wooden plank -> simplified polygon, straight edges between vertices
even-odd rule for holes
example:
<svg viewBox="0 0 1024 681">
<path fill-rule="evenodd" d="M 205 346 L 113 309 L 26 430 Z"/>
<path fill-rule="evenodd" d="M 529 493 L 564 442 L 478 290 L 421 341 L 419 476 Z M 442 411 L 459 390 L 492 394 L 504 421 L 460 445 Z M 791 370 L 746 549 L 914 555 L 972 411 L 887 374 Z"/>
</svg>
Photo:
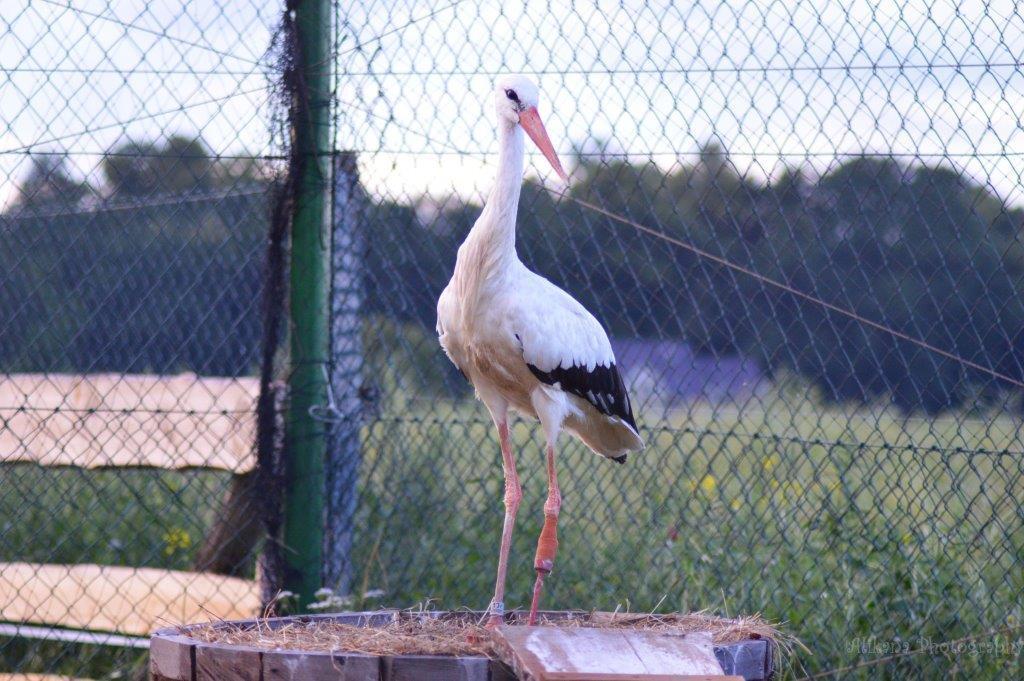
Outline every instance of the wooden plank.
<svg viewBox="0 0 1024 681">
<path fill-rule="evenodd" d="M 195 645 L 195 681 L 262 681 L 262 660 L 260 651 L 241 647 L 217 644 L 199 643 Z"/>
<path fill-rule="evenodd" d="M 255 378 L 206 378 L 187 373 L 175 376 L 102 374 L 96 375 L 35 374 L 0 374 L 0 463 L 35 463 L 46 466 L 74 466 L 84 468 L 123 467 L 154 467 L 167 469 L 214 468 L 240 473 L 253 470 L 258 382 Z"/>
<path fill-rule="evenodd" d="M 293 650 L 276 650 L 263 652 L 263 681 L 378 681 L 381 677 L 381 658 L 374 656 L 351 654 L 309 653 Z"/>
<path fill-rule="evenodd" d="M 403 655 L 383 658 L 383 681 L 489 681 L 488 659 L 481 657 L 450 657 Z"/>
<path fill-rule="evenodd" d="M 194 647 L 195 641 L 187 637 L 178 635 L 169 630 L 164 629 L 152 637 L 149 656 L 150 672 L 153 677 L 175 681 L 192 681 L 195 655 Z"/>
<path fill-rule="evenodd" d="M 656 678 L 666 680 L 693 676 L 724 677 L 722 669 L 714 655 L 710 636 L 706 634 L 690 634 L 622 629 L 501 626 L 495 634 L 496 646 L 503 660 L 512 667 L 521 678 L 536 681 L 607 678 L 612 679 Z"/>
<path fill-rule="evenodd" d="M 0 621 L 47 625 L 144 636 L 166 625 L 221 619 L 239 619 L 251 617 L 258 613 L 260 605 L 258 587 L 255 581 L 238 578 L 160 569 L 89 565 L 60 565 L 25 563 L 0 563 Z"/>
</svg>

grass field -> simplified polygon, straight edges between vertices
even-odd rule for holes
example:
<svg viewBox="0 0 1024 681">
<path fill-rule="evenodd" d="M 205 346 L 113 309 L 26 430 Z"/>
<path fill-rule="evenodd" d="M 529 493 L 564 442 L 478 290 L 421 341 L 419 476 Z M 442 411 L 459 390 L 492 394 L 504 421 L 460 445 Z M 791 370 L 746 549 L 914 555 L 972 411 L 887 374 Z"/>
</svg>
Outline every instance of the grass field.
<svg viewBox="0 0 1024 681">
<path fill-rule="evenodd" d="M 1018 624 L 1024 614 L 1024 464 L 1020 420 L 996 413 L 908 419 L 886 409 L 823 407 L 815 400 L 781 389 L 741 409 L 700 404 L 640 418 L 650 447 L 621 467 L 567 444 L 559 466 L 564 498 L 558 561 L 549 582 L 544 605 L 557 608 L 712 610 L 720 614 L 759 612 L 781 623 L 807 647 L 789 658 L 788 677 L 878 660 L 887 652 L 908 650 Z M 478 404 L 466 402 L 386 402 L 364 432 L 365 458 L 356 541 L 355 582 L 359 590 L 384 589 L 385 596 L 355 605 L 408 607 L 429 600 L 439 607 L 484 607 L 490 598 L 502 512 L 499 453 L 489 422 Z M 227 475 L 208 472 L 165 473 L 135 470 L 93 472 L 8 465 L 0 468 L 0 560 L 104 563 L 187 568 L 228 484 Z M 956 657 L 941 649 L 903 657 L 842 676 L 893 678 L 932 676 L 952 668 L 963 678 L 1008 678 L 1024 674 L 1019 630 L 970 641 Z M 544 481 L 541 452 L 533 429 L 522 423 L 514 429 L 525 496 L 514 541 L 507 602 L 510 607 L 528 605 L 534 543 L 540 528 Z M 2 667 L 123 678 L 141 662 L 138 654 L 0 639 Z"/>
<path fill-rule="evenodd" d="M 560 470 L 563 501 L 559 556 L 544 603 L 560 608 L 695 610 L 707 608 L 721 614 L 758 612 L 780 622 L 809 649 L 795 655 L 787 672 L 795 676 L 879 659 L 885 651 L 912 649 L 1019 624 L 1024 604 L 1024 460 L 1019 419 L 991 414 L 906 418 L 888 409 L 841 409 L 780 391 L 744 409 L 697 404 L 662 416 L 659 429 L 644 428 L 650 447 L 620 467 L 574 445 L 565 447 Z M 386 604 L 404 606 L 432 598 L 442 607 L 485 607 L 490 597 L 502 513 L 500 459 L 490 423 L 482 409 L 471 404 L 419 406 L 394 403 L 388 411 L 405 417 L 380 420 L 368 429 L 357 584 L 387 591 Z M 514 541 L 507 605 L 528 606 L 534 544 L 540 527 L 545 489 L 540 441 L 526 424 L 514 428 L 525 495 Z M 980 637 L 955 663 L 963 678 L 1005 678 L 1022 674 L 1022 631 Z M 936 651 L 861 670 L 863 678 L 933 675 L 953 667 L 955 659 Z"/>
<path fill-rule="evenodd" d="M 47 469 L 32 464 L 0 465 L 0 562 L 16 560 L 57 563 L 95 563 L 188 569 L 203 536 L 211 525 L 217 504 L 229 487 L 230 473 L 207 471 L 167 472 L 137 469 L 116 469 L 93 471 L 70 468 Z M 132 679 L 145 670 L 146 655 L 140 651 L 102 646 L 86 646 L 0 637 L 0 671 L 51 672 L 97 679 Z"/>
</svg>

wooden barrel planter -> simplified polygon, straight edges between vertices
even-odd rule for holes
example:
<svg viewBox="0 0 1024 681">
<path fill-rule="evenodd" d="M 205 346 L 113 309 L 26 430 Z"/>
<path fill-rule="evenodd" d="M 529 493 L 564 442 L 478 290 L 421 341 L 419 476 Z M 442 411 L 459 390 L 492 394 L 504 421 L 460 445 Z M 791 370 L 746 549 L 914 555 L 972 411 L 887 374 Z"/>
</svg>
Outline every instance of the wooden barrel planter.
<svg viewBox="0 0 1024 681">
<path fill-rule="evenodd" d="M 202 640 L 189 635 L 201 628 L 251 630 L 258 627 L 273 630 L 289 625 L 330 622 L 368 627 L 383 627 L 402 617 L 479 617 L 480 613 L 378 611 L 274 618 L 195 625 L 158 630 L 152 637 L 150 651 L 150 681 L 516 681 L 512 670 L 500 661 L 481 656 L 397 655 L 368 655 L 342 652 L 307 651 L 299 649 L 275 649 Z M 773 673 L 773 643 L 760 639 L 714 646 L 715 654 L 726 674 L 740 676 L 749 681 L 771 680 Z M 545 612 L 549 619 L 566 619 L 586 617 L 587 612 Z"/>
</svg>

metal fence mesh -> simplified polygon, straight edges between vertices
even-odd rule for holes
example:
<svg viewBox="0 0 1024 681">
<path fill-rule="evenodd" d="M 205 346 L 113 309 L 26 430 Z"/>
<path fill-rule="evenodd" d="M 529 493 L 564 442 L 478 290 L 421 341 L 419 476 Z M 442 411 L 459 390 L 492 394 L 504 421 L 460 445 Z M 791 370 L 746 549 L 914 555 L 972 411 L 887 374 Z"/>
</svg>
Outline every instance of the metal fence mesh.
<svg viewBox="0 0 1024 681">
<path fill-rule="evenodd" d="M 385 590 L 384 602 L 398 606 L 433 597 L 444 607 L 485 607 L 491 593 L 501 520 L 500 456 L 491 419 L 438 348 L 433 329 L 436 299 L 452 273 L 456 248 L 476 218 L 494 172 L 497 146 L 491 91 L 496 74 L 519 71 L 536 77 L 542 90 L 541 113 L 572 173 L 568 194 L 1019 381 L 1024 322 L 1019 159 L 1022 17 L 1014 5 L 995 3 L 715 2 L 686 3 L 368 3 L 342 9 L 337 122 L 338 148 L 357 153 L 365 192 L 365 380 L 369 385 L 355 567 L 356 587 Z M 573 444 L 563 446 L 561 549 L 546 601 L 553 607 L 756 611 L 783 622 L 812 652 L 796 651 L 791 671 L 795 676 L 865 663 L 864 676 L 934 676 L 954 666 L 967 676 L 995 678 L 1020 672 L 1020 632 L 985 633 L 1017 625 L 1021 612 L 1021 397 L 1015 386 L 726 267 L 568 200 L 541 155 L 533 152 L 520 205 L 517 242 L 520 259 L 582 301 L 609 330 L 649 448 L 620 468 Z M 513 431 L 525 493 L 514 540 L 507 604 L 527 605 L 544 492 L 542 440 L 537 429 L 522 424 Z M 932 645 L 969 636 L 958 658 Z M 879 664 L 886 652 L 929 649 Z"/>
<path fill-rule="evenodd" d="M 497 151 L 490 94 L 496 74 L 519 71 L 536 77 L 542 90 L 541 112 L 574 180 L 563 198 L 539 155 L 530 155 L 517 228 L 520 258 L 582 301 L 610 332 L 649 449 L 617 467 L 565 439 L 559 461 L 564 495 L 560 556 L 544 598 L 550 608 L 763 612 L 802 640 L 784 673 L 799 676 L 863 664 L 863 677 L 934 677 L 953 668 L 970 679 L 1021 675 L 1024 405 L 1019 387 L 719 264 L 573 202 L 575 197 L 1017 381 L 1024 380 L 1024 249 L 1021 202 L 1024 17 L 1012 3 L 456 2 L 337 3 L 333 147 L 358 165 L 360 201 L 350 204 L 361 272 L 358 380 L 339 388 L 362 401 L 362 453 L 349 573 L 354 607 L 407 606 L 428 599 L 445 608 L 484 607 L 491 596 L 501 520 L 500 454 L 491 421 L 436 343 L 434 306 L 489 187 Z M 244 529 L 219 525 L 225 498 L 240 484 L 259 359 L 261 283 L 271 185 L 282 159 L 269 134 L 268 95 L 278 73 L 262 58 L 282 9 L 279 2 L 117 3 L 16 0 L 0 17 L 0 373 L 0 607 L 11 610 L 23 566 L 90 564 L 211 572 L 202 545 Z M 138 650 L 42 640 L 0 630 L 0 671 L 57 672 L 104 678 L 141 664 Z M 525 422 L 512 429 L 525 495 L 514 539 L 507 604 L 527 604 L 545 484 L 539 434 Z M 218 570 L 252 578 L 252 548 Z M 333 357 L 352 376 L 354 358 Z"/>
<path fill-rule="evenodd" d="M 260 330 L 258 305 L 262 287 L 272 159 L 266 104 L 274 73 L 261 62 L 280 8 L 265 2 L 121 3 L 14 0 L 0 11 L 0 348 L 0 637 L 0 672 L 62 673 L 91 678 L 125 678 L 144 664 L 144 649 L 68 642 L 72 630 L 94 630 L 141 636 L 186 614 L 174 592 L 199 594 L 212 573 L 253 577 L 254 554 L 225 555 L 228 538 L 253 528 L 223 525 L 224 504 L 251 466 Z M 244 603 L 245 582 L 227 580 L 212 587 Z"/>
</svg>

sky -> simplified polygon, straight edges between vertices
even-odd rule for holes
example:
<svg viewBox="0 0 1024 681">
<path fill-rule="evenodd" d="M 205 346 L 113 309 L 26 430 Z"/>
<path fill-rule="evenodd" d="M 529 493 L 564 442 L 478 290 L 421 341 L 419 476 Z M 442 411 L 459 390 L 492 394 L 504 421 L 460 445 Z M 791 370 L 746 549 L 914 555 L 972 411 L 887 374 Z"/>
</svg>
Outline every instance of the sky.
<svg viewBox="0 0 1024 681">
<path fill-rule="evenodd" d="M 28 169 L 27 150 L 64 153 L 77 174 L 98 183 L 102 180 L 98 167 L 102 152 L 127 139 L 160 140 L 174 134 L 201 135 L 211 149 L 218 154 L 264 154 L 269 152 L 267 118 L 268 70 L 259 62 L 270 39 L 270 28 L 278 18 L 272 2 L 228 0 L 193 2 L 159 2 L 72 0 L 73 9 L 68 8 L 66 0 L 5 0 L 0 22 L 0 199 L 9 201 L 15 184 Z"/>
<path fill-rule="evenodd" d="M 517 72 L 536 77 L 542 91 L 541 113 L 562 155 L 591 140 L 602 140 L 610 150 L 664 166 L 689 161 L 703 144 L 713 140 L 726 149 L 738 170 L 763 181 L 779 175 L 786 166 L 801 165 L 814 174 L 826 172 L 841 158 L 862 152 L 894 154 L 909 162 L 952 165 L 1015 203 L 1023 203 L 1024 19 L 1012 1 L 968 2 L 699 1 L 695 2 L 436 0 L 413 2 L 374 0 L 345 4 L 337 30 L 337 145 L 359 151 L 362 175 L 371 192 L 390 199 L 413 200 L 425 193 L 479 198 L 489 185 L 496 146 L 491 84 L 498 73 Z M 0 201 L 7 200 L 27 167 L 25 151 L 67 152 L 76 172 L 98 182 L 99 153 L 125 138 L 150 139 L 177 133 L 200 134 L 216 154 L 268 153 L 268 69 L 260 62 L 277 15 L 277 1 L 217 0 L 149 3 L 135 1 L 67 0 L 6 0 L 0 32 Z M 534 152 L 528 171 L 547 178 L 550 172 Z"/>
</svg>

